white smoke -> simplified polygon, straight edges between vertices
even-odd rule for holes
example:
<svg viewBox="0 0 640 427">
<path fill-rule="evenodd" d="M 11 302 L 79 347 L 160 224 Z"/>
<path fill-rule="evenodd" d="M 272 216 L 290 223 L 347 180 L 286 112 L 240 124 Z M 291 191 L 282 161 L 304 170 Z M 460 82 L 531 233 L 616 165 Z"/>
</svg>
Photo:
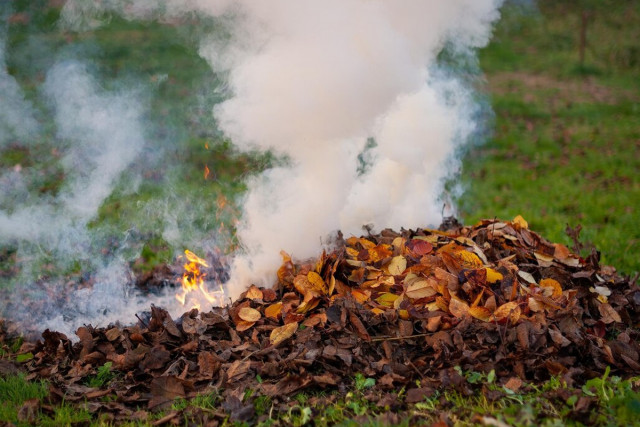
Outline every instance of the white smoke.
<svg viewBox="0 0 640 427">
<path fill-rule="evenodd" d="M 326 236 L 340 229 L 346 234 L 358 234 L 365 223 L 377 228 L 437 225 L 442 215 L 444 181 L 458 171 L 457 148 L 471 137 L 475 131 L 473 94 L 462 78 L 441 72 L 436 59 L 445 46 L 455 54 L 469 55 L 487 43 L 502 0 L 417 0 L 398 2 L 386 0 L 289 0 L 251 1 L 209 0 L 125 1 L 110 0 L 88 6 L 86 2 L 70 1 L 64 11 L 67 23 L 79 25 L 104 12 L 118 13 L 131 19 L 173 18 L 194 13 L 214 17 L 225 31 L 203 37 L 199 51 L 216 72 L 226 72 L 229 97 L 213 110 L 221 130 L 241 149 L 270 150 L 289 159 L 286 166 L 277 166 L 250 180 L 238 235 L 244 251 L 235 258 L 227 291 L 234 298 L 251 283 L 270 285 L 280 262 L 279 253 L 282 249 L 301 259 L 317 255 Z M 366 155 L 371 161 L 365 174 L 359 173 L 360 156 L 371 137 L 377 145 Z"/>
<path fill-rule="evenodd" d="M 467 52 L 487 44 L 500 1 L 461 0 L 396 2 L 360 0 L 340 1 L 299 1 L 241 2 L 240 20 L 235 44 L 221 51 L 219 44 L 203 45 L 201 52 L 213 66 L 230 66 L 229 86 L 233 96 L 214 110 L 222 129 L 241 148 L 257 147 L 288 155 L 291 165 L 271 169 L 251 182 L 238 235 L 246 252 L 235 259 L 228 290 L 234 298 L 250 283 L 271 284 L 278 265 L 280 249 L 302 259 L 319 254 L 321 238 L 340 229 L 346 234 L 358 234 L 365 223 L 377 227 L 413 227 L 437 224 L 441 219 L 443 181 L 457 171 L 456 146 L 465 142 L 474 131 L 472 93 L 456 76 L 441 77 L 435 60 L 445 44 L 455 52 Z M 376 141 L 372 164 L 364 175 L 358 175 L 358 157 L 370 137 Z M 219 5 L 212 13 L 220 13 Z"/>
<path fill-rule="evenodd" d="M 9 144 L 14 142 L 25 143 L 31 142 L 39 132 L 39 126 L 34 116 L 34 112 L 30 103 L 26 100 L 23 92 L 13 76 L 8 73 L 5 56 L 6 30 L 3 24 L 6 18 L 0 9 L 0 99 L 2 103 L 2 108 L 0 108 L 0 149 Z"/>
<path fill-rule="evenodd" d="M 96 325 L 120 320 L 125 312 L 129 318 L 143 307 L 140 299 L 126 293 L 130 279 L 128 263 L 118 256 L 105 264 L 104 258 L 94 243 L 96 236 L 89 230 L 88 223 L 95 218 L 102 203 L 111 193 L 121 175 L 136 159 L 145 143 L 144 130 L 141 121 L 142 106 L 131 93 L 108 93 L 100 87 L 84 64 L 76 61 L 65 61 L 49 69 L 41 92 L 52 106 L 57 134 L 54 141 L 58 146 L 65 178 L 62 187 L 56 196 L 34 198 L 28 196 L 25 182 L 30 179 L 28 172 L 7 174 L 1 178 L 13 190 L 2 194 L 0 201 L 11 209 L 0 210 L 0 242 L 19 242 L 18 256 L 22 265 L 22 275 L 15 279 L 18 285 L 10 301 L 3 303 L 3 311 L 8 310 L 13 320 L 39 321 L 39 327 L 52 327 L 61 331 L 69 332 L 89 321 Z M 94 273 L 93 287 L 72 292 L 62 287 L 57 298 L 49 301 L 51 294 L 60 284 L 53 280 L 45 285 L 49 288 L 43 293 L 29 289 L 42 273 L 38 265 L 43 255 L 71 262 L 84 260 Z M 25 293 L 31 293 L 30 300 L 41 301 L 42 312 L 23 312 L 24 306 L 19 302 Z M 5 117 L 0 118 L 0 123 L 12 123 Z M 29 116 L 25 116 L 25 123 L 29 123 Z"/>
</svg>

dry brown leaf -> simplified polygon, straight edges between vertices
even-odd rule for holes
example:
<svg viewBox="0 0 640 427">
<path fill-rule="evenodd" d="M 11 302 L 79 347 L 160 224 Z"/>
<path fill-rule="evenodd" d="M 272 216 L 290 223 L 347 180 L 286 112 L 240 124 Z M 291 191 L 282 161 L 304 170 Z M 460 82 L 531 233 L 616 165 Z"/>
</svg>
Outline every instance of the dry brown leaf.
<svg viewBox="0 0 640 427">
<path fill-rule="evenodd" d="M 287 339 L 293 336 L 298 328 L 298 322 L 292 322 L 280 327 L 276 328 L 271 332 L 270 337 L 270 341 L 271 345 L 276 346 Z"/>
<path fill-rule="evenodd" d="M 405 292 L 406 296 L 412 299 L 416 299 L 425 298 L 433 296 L 437 294 L 437 289 L 436 291 L 437 284 L 433 279 L 429 280 L 422 279 L 415 282 L 408 286 Z"/>
<path fill-rule="evenodd" d="M 622 319 L 618 313 L 610 304 L 606 303 L 599 303 L 598 308 L 602 317 L 601 319 L 605 324 L 609 324 L 615 322 L 621 323 Z"/>
<path fill-rule="evenodd" d="M 459 297 L 452 296 L 449 305 L 449 312 L 457 318 L 461 318 L 469 314 L 469 305 L 465 302 L 458 298 Z"/>
<path fill-rule="evenodd" d="M 245 297 L 245 298 L 253 300 L 262 300 L 263 298 L 263 292 L 254 285 L 252 285 L 247 291 Z"/>
<path fill-rule="evenodd" d="M 326 295 L 328 290 L 326 285 L 324 281 L 320 275 L 313 271 L 312 271 L 307 274 L 307 278 L 309 282 L 312 286 L 313 291 L 321 295 Z"/>
<path fill-rule="evenodd" d="M 244 307 L 240 309 L 238 313 L 238 317 L 243 320 L 249 322 L 256 322 L 261 318 L 261 314 L 258 310 L 248 307 Z"/>
</svg>

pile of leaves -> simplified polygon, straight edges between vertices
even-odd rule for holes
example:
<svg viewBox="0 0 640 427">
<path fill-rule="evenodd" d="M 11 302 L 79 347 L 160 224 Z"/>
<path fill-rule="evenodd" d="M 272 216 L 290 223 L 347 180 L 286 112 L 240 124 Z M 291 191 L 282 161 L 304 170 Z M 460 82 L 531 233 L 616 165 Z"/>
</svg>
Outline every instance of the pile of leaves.
<svg viewBox="0 0 640 427">
<path fill-rule="evenodd" d="M 385 391 L 406 388 L 406 402 L 418 402 L 440 388 L 453 388 L 467 395 L 473 391 L 460 373 L 470 371 L 495 374 L 495 382 L 516 391 L 525 383 L 559 377 L 569 385 L 579 385 L 610 371 L 624 377 L 640 373 L 640 289 L 630 279 L 618 276 L 612 268 L 599 265 L 597 251 L 584 259 L 561 244 L 551 243 L 529 229 L 525 220 L 518 216 L 512 221 L 485 220 L 469 228 L 452 221 L 437 230 L 384 230 L 379 234 L 341 239 L 332 251 L 311 262 L 297 263 L 285 252 L 274 289 L 251 287 L 233 305 L 204 312 L 193 310 L 174 320 L 162 307 L 152 307 L 150 317 L 133 326 L 80 327 L 75 344 L 62 333 L 46 330 L 41 341 L 24 343 L 18 353 L 33 355 L 20 365 L 30 379 L 49 379 L 52 396 L 69 402 L 87 402 L 88 410 L 119 420 L 146 419 L 148 412 L 169 408 L 176 397 L 188 398 L 214 390 L 224 400 L 222 407 L 198 414 L 201 423 L 224 419 L 255 420 L 253 398 L 269 395 L 276 407 L 301 390 L 334 389 L 345 391 L 356 376 L 371 378 L 383 400 Z M 95 380 L 106 373 L 113 376 L 109 382 Z"/>
</svg>

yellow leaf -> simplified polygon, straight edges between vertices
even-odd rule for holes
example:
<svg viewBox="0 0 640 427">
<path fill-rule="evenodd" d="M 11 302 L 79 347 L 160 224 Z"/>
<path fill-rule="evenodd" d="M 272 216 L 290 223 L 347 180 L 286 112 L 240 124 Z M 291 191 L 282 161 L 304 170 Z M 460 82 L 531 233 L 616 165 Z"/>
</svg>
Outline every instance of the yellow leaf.
<svg viewBox="0 0 640 427">
<path fill-rule="evenodd" d="M 325 283 L 321 276 L 315 272 L 312 271 L 308 273 L 307 278 L 312 287 L 313 290 L 321 295 L 327 295 L 327 288 Z"/>
<path fill-rule="evenodd" d="M 400 255 L 392 258 L 392 259 L 388 267 L 389 274 L 394 275 L 392 276 L 401 275 L 405 270 L 407 265 L 407 261 L 405 257 Z"/>
<path fill-rule="evenodd" d="M 451 314 L 458 318 L 461 318 L 469 314 L 469 307 L 467 303 L 456 297 L 452 296 L 448 307 Z"/>
<path fill-rule="evenodd" d="M 491 317 L 491 313 L 489 309 L 488 309 L 484 307 L 477 306 L 473 307 L 470 307 L 468 313 L 473 317 L 483 321 L 487 322 L 489 321 Z"/>
<path fill-rule="evenodd" d="M 558 298 L 562 296 L 562 289 L 560 284 L 556 280 L 549 278 L 545 278 L 540 281 L 539 285 L 543 290 L 544 295 L 553 299 Z"/>
<path fill-rule="evenodd" d="M 270 341 L 271 345 L 276 346 L 287 339 L 293 336 L 298 328 L 298 322 L 293 322 L 277 328 L 271 331 L 270 337 Z"/>
<path fill-rule="evenodd" d="M 408 311 L 401 309 L 403 310 L 398 310 L 398 314 L 400 318 L 404 320 L 408 320 L 410 319 L 410 315 Z"/>
<path fill-rule="evenodd" d="M 520 215 L 517 215 L 513 220 L 512 222 L 522 228 L 526 229 L 528 228 L 528 224 L 526 220 Z"/>
<path fill-rule="evenodd" d="M 265 316 L 271 318 L 278 320 L 277 319 L 282 316 L 281 315 L 283 305 L 281 301 L 276 303 L 269 306 L 265 309 Z"/>
<path fill-rule="evenodd" d="M 330 280 L 329 288 L 327 294 L 330 295 L 332 294 L 335 288 L 336 280 L 334 275 L 331 275 Z"/>
<path fill-rule="evenodd" d="M 311 310 L 316 307 L 319 303 L 319 299 L 315 298 L 311 298 L 313 299 L 303 301 L 298 307 L 295 312 L 301 314 L 307 312 Z"/>
<path fill-rule="evenodd" d="M 254 322 L 258 321 L 261 317 L 261 315 L 259 311 L 249 307 L 244 307 L 240 309 L 238 313 L 238 317 L 243 320 L 249 322 Z"/>
<path fill-rule="evenodd" d="M 385 313 L 383 312 L 385 311 L 379 308 L 376 307 L 371 310 L 374 314 L 378 315 L 379 314 Z"/>
<path fill-rule="evenodd" d="M 352 258 L 357 259 L 359 252 L 357 249 L 350 247 L 346 247 L 346 251 L 348 256 Z"/>
<path fill-rule="evenodd" d="M 491 268 L 486 268 L 487 274 L 487 278 L 486 276 L 487 283 L 492 284 L 504 279 L 503 275 L 499 272 Z"/>
<path fill-rule="evenodd" d="M 379 304 L 386 307 L 392 307 L 395 300 L 399 298 L 399 296 L 391 293 L 384 293 L 377 297 L 375 301 Z"/>
<path fill-rule="evenodd" d="M 464 268 L 470 268 L 468 269 L 478 268 L 483 266 L 483 264 L 479 257 L 474 253 L 464 250 L 459 250 L 454 253 L 456 257 L 460 262 Z"/>
</svg>

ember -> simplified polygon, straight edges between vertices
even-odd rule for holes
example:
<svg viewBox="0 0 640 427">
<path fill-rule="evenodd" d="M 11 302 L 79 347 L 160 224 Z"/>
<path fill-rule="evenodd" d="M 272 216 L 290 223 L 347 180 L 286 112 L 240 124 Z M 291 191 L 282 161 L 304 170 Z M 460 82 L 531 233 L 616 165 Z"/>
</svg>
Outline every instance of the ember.
<svg viewBox="0 0 640 427">
<path fill-rule="evenodd" d="M 235 402 L 248 388 L 275 399 L 309 388 L 344 388 L 358 372 L 375 379 L 380 391 L 408 387 L 407 401 L 418 401 L 428 391 L 440 387 L 454 388 L 465 394 L 471 393 L 472 385 L 460 377 L 459 370 L 494 373 L 498 383 L 511 388 L 557 376 L 570 385 L 578 385 L 607 371 L 626 376 L 640 372 L 640 334 L 635 327 L 640 321 L 640 289 L 609 267 L 600 266 L 596 252 L 584 259 L 560 244 L 553 244 L 532 231 L 521 217 L 509 222 L 485 220 L 472 227 L 455 226 L 447 230 L 383 231 L 379 234 L 349 238 L 316 260 L 298 265 L 285 253 L 274 289 L 249 288 L 232 306 L 201 313 L 192 309 L 175 322 L 163 308 L 152 307 L 151 321 L 128 327 L 78 328 L 79 342 L 73 345 L 65 335 L 46 330 L 40 343 L 23 345 L 21 353 L 33 352 L 34 358 L 22 365 L 31 378 L 50 378 L 67 402 L 88 398 L 91 411 L 111 413 L 126 420 L 143 401 L 154 411 L 168 406 L 175 397 L 188 397 L 215 389 L 227 399 L 224 405 L 234 419 L 249 420 L 253 417 L 252 401 Z M 95 390 L 80 384 L 108 360 L 122 376 L 105 391 Z M 187 287 L 202 290 L 203 277 L 199 270 L 208 264 L 188 251 Z M 106 393 L 115 393 L 116 401 L 111 402 L 100 399 Z M 206 417 L 226 417 L 214 412 Z M 421 388 L 412 388 L 418 379 Z"/>
</svg>

